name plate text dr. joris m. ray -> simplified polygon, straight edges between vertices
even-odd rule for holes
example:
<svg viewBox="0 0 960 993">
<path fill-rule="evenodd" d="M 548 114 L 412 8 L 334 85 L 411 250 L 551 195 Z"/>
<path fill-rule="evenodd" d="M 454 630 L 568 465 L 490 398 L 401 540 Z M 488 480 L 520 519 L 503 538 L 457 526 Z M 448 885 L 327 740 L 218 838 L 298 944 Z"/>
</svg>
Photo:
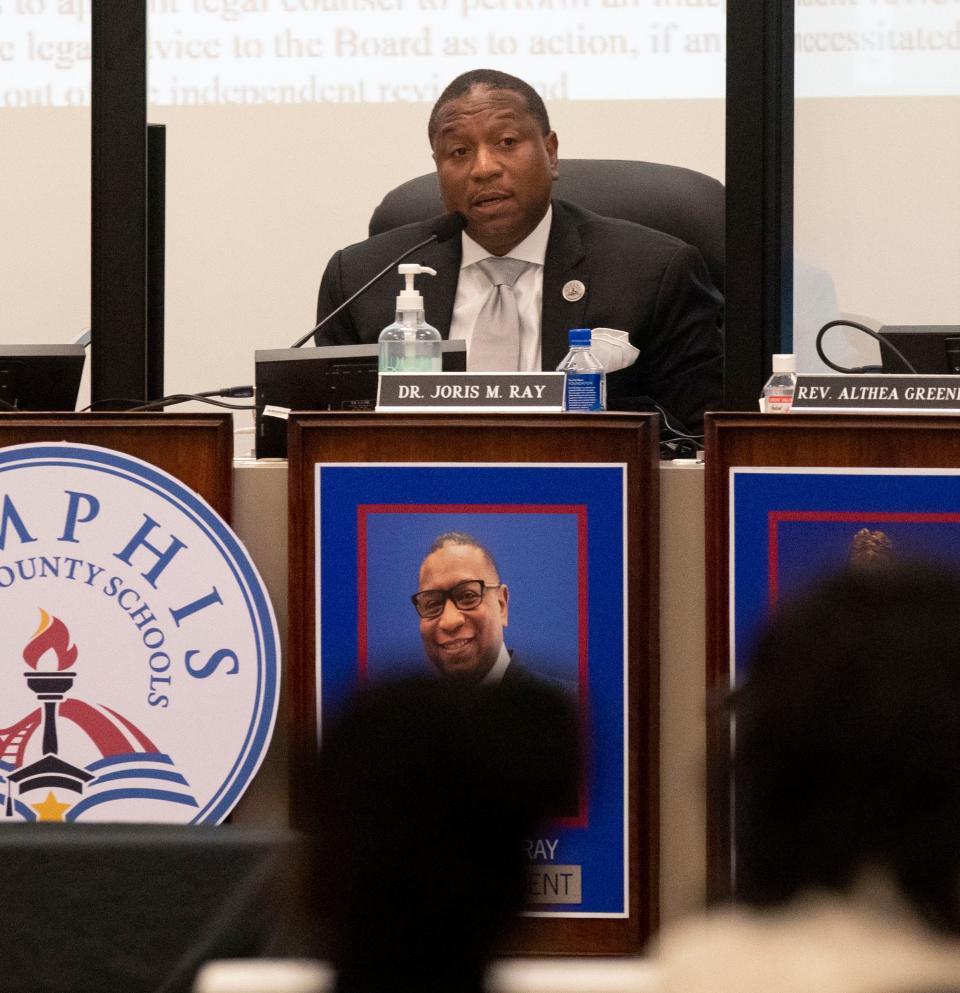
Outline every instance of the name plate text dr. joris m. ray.
<svg viewBox="0 0 960 993">
<path fill-rule="evenodd" d="M 383 412 L 468 412 L 473 410 L 514 412 L 519 411 L 562 412 L 564 374 L 553 372 L 526 373 L 380 373 L 379 380 L 377 410 Z"/>
</svg>

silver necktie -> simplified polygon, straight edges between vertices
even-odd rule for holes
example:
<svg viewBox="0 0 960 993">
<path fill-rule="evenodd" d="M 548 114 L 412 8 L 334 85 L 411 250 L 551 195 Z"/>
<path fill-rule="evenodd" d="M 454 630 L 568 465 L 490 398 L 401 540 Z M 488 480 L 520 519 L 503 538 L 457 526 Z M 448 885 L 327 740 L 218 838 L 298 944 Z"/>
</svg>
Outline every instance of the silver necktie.
<svg viewBox="0 0 960 993">
<path fill-rule="evenodd" d="M 468 355 L 468 370 L 473 371 L 515 371 L 519 369 L 520 348 L 518 307 L 513 287 L 520 275 L 528 268 L 528 263 L 518 259 L 491 257 L 475 264 L 493 284 L 478 316 L 472 335 Z"/>
</svg>

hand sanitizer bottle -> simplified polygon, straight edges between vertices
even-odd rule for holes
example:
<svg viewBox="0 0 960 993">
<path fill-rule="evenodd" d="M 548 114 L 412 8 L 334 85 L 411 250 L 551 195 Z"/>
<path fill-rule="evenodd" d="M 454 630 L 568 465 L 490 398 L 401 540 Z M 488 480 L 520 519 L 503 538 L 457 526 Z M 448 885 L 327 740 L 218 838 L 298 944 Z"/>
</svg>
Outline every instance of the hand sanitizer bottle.
<svg viewBox="0 0 960 993">
<path fill-rule="evenodd" d="M 395 322 L 384 328 L 379 337 L 378 372 L 442 372 L 441 345 L 441 335 L 437 329 L 426 323 L 422 295 L 414 288 L 414 277 L 418 274 L 437 275 L 434 269 L 416 264 L 399 264 L 398 272 L 405 277 L 406 285 L 397 297 Z"/>
</svg>

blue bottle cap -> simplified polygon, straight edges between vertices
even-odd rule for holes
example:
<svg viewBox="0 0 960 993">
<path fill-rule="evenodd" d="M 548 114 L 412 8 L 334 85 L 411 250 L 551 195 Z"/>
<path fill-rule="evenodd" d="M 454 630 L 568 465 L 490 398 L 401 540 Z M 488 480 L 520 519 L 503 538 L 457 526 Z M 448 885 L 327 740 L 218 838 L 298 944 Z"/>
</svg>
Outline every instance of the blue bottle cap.
<svg viewBox="0 0 960 993">
<path fill-rule="evenodd" d="M 592 331 L 588 328 L 579 328 L 575 329 L 570 329 L 568 333 L 568 342 L 570 347 L 575 347 L 590 346 L 592 339 Z"/>
</svg>

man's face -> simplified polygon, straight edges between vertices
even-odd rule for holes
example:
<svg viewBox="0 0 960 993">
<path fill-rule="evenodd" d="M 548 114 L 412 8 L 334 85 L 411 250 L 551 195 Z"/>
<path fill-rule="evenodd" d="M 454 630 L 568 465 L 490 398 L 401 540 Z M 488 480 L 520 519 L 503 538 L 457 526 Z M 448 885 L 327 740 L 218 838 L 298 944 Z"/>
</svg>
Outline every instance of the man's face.
<svg viewBox="0 0 960 993">
<path fill-rule="evenodd" d="M 448 597 L 440 615 L 434 619 L 420 618 L 420 632 L 428 658 L 444 677 L 471 683 L 479 682 L 491 669 L 498 657 L 503 640 L 502 630 L 508 623 L 508 591 L 506 586 L 498 586 L 497 590 L 485 590 L 478 606 L 469 610 L 459 610 Z M 448 591 L 466 580 L 482 580 L 491 587 L 499 583 L 499 578 L 481 550 L 471 545 L 447 544 L 431 554 L 422 563 L 419 575 L 419 589 Z"/>
<path fill-rule="evenodd" d="M 530 234 L 543 217 L 549 204 L 553 180 L 557 178 L 557 135 L 552 131 L 544 136 L 520 93 L 477 86 L 464 96 L 445 104 L 439 112 L 433 150 L 442 198 L 448 211 L 459 211 L 467 220 L 467 233 L 493 255 L 504 255 Z"/>
</svg>

